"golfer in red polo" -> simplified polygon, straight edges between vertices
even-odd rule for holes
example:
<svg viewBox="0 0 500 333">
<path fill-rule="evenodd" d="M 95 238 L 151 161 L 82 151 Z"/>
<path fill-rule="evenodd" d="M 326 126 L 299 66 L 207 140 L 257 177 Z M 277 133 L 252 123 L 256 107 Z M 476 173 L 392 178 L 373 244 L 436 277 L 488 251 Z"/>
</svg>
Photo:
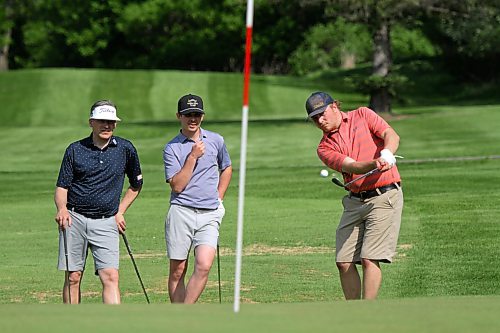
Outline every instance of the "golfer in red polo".
<svg viewBox="0 0 500 333">
<path fill-rule="evenodd" d="M 336 232 L 336 263 L 339 270 L 342 288 L 346 299 L 375 299 L 381 286 L 382 276 L 380 262 L 391 263 L 394 257 L 400 228 L 403 205 L 403 195 L 400 176 L 396 164 L 395 154 L 399 145 L 399 136 L 384 120 L 369 108 L 364 107 L 345 113 L 340 110 L 340 103 L 324 92 L 315 92 L 306 100 L 306 109 L 308 116 L 324 134 L 317 148 L 318 157 L 329 167 L 343 174 L 345 184 L 376 168 L 378 171 L 349 185 L 347 194 L 342 201 L 344 210 Z M 363 271 L 362 281 L 355 264 L 361 264 Z"/>
</svg>

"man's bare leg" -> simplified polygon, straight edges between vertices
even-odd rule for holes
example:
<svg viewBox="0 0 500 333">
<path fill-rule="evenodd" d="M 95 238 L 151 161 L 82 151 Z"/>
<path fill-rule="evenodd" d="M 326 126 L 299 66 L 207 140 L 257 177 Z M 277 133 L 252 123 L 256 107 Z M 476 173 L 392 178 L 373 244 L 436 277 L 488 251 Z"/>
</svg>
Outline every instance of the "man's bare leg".
<svg viewBox="0 0 500 333">
<path fill-rule="evenodd" d="M 337 267 L 339 271 L 340 276 L 341 284 L 346 300 L 356 300 L 361 298 L 361 282 L 359 274 L 355 264 L 347 262 L 337 262 Z"/>
<path fill-rule="evenodd" d="M 69 282 L 70 286 L 67 285 L 67 278 L 65 281 L 63 288 L 63 303 L 68 304 L 69 302 L 69 295 L 68 291 L 71 290 L 71 304 L 80 304 L 80 284 L 83 272 L 79 271 L 75 271 L 73 272 L 65 272 L 65 274 L 69 274 Z"/>
<path fill-rule="evenodd" d="M 208 280 L 208 276 L 215 256 L 216 249 L 210 246 L 206 245 L 199 245 L 195 250 L 195 266 L 193 274 L 190 279 L 187 286 L 186 291 L 186 295 L 184 301 L 184 303 L 192 304 L 196 302 L 203 291 L 205 287 Z"/>
<path fill-rule="evenodd" d="M 377 298 L 378 292 L 381 285 L 382 279 L 382 273 L 380 268 L 379 261 L 376 260 L 362 259 L 363 273 L 363 299 L 372 300 Z"/>
<path fill-rule="evenodd" d="M 102 299 L 104 304 L 119 304 L 121 303 L 119 287 L 119 274 L 117 269 L 111 268 L 104 269 L 98 270 L 98 272 L 103 288 L 102 295 Z"/>
<path fill-rule="evenodd" d="M 188 265 L 188 260 L 178 260 L 170 259 L 170 268 L 169 273 L 168 286 L 169 296 L 171 303 L 183 303 L 185 298 L 186 290 L 184 282 L 186 272 Z"/>
</svg>

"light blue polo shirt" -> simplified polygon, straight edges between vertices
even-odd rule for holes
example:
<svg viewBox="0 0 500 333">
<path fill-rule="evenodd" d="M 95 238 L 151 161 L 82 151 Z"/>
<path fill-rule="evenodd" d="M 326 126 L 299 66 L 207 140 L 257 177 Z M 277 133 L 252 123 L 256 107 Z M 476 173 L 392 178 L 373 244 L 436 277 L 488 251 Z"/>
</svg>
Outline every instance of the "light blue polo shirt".
<svg viewBox="0 0 500 333">
<path fill-rule="evenodd" d="M 220 172 L 231 165 L 231 161 L 223 137 L 217 133 L 201 129 L 201 139 L 204 143 L 205 147 L 205 154 L 199 158 L 194 168 L 192 176 L 186 188 L 180 193 L 171 192 L 170 204 L 172 204 L 204 209 L 215 209 L 219 206 L 218 197 L 218 192 L 219 176 Z M 179 172 L 184 164 L 187 157 L 191 152 L 194 141 L 188 138 L 180 132 L 176 137 L 166 144 L 163 154 L 165 171 L 165 177 L 167 181 Z"/>
</svg>

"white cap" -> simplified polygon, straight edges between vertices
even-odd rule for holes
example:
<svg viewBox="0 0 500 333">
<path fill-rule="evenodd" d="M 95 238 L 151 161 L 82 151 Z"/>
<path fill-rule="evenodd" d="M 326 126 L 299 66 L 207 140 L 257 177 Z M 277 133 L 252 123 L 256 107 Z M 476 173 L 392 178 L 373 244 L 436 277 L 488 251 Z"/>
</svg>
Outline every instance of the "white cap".
<svg viewBox="0 0 500 333">
<path fill-rule="evenodd" d="M 104 120 L 108 120 L 121 121 L 121 119 L 117 117 L 116 112 L 117 114 L 116 108 L 112 106 L 108 105 L 103 105 L 95 107 L 92 111 L 90 115 L 90 119 Z"/>
</svg>

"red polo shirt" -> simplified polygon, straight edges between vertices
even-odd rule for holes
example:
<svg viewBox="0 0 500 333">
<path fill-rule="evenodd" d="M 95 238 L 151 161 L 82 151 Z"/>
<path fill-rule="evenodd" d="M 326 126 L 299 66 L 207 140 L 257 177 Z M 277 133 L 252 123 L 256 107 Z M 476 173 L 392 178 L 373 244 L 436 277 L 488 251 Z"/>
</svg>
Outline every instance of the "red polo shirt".
<svg viewBox="0 0 500 333">
<path fill-rule="evenodd" d="M 380 152 L 384 147 L 384 142 L 381 136 L 386 129 L 390 127 L 386 121 L 369 108 L 361 107 L 348 113 L 340 112 L 342 118 L 340 128 L 336 131 L 324 134 L 318 146 L 317 153 L 320 159 L 329 167 L 339 172 L 342 172 L 342 164 L 345 158 L 349 157 L 357 161 L 370 161 L 380 157 Z M 400 181 L 400 177 L 397 167 L 395 166 L 389 170 L 381 173 L 377 173 L 356 182 L 348 187 L 354 192 L 370 190 L 393 183 Z M 344 181 L 346 183 L 361 175 L 343 173 Z"/>
</svg>

